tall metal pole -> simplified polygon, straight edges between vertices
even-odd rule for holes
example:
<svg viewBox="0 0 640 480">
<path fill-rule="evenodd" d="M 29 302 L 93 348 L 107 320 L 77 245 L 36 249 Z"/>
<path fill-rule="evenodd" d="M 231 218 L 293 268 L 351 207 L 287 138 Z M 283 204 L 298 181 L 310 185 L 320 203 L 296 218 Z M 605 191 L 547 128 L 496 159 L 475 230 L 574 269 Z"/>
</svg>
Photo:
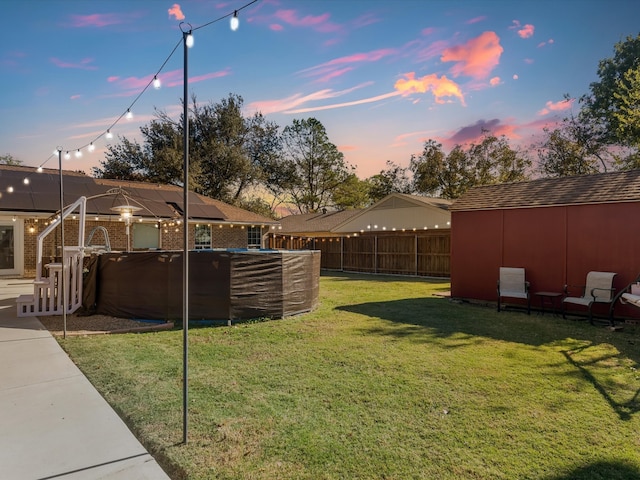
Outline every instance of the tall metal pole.
<svg viewBox="0 0 640 480">
<path fill-rule="evenodd" d="M 65 247 L 64 224 L 64 202 L 62 164 L 62 148 L 58 146 L 59 174 L 60 211 L 61 244 L 61 263 L 62 267 L 60 275 L 62 276 L 58 278 L 59 286 L 58 284 L 59 290 L 58 292 L 62 299 L 61 299 L 63 315 L 63 338 L 66 339 L 67 327 L 67 313 L 66 298 L 65 275 Z"/>
<path fill-rule="evenodd" d="M 188 437 L 188 342 L 189 310 L 188 306 L 189 292 L 188 280 L 189 272 L 189 260 L 188 256 L 189 250 L 188 212 L 189 170 L 189 132 L 188 109 L 188 50 L 187 39 L 191 35 L 191 31 L 187 32 L 183 32 L 183 45 L 184 55 L 183 78 L 184 85 L 183 102 L 183 145 L 184 150 L 183 181 L 183 234 L 183 443 L 186 444 Z"/>
</svg>

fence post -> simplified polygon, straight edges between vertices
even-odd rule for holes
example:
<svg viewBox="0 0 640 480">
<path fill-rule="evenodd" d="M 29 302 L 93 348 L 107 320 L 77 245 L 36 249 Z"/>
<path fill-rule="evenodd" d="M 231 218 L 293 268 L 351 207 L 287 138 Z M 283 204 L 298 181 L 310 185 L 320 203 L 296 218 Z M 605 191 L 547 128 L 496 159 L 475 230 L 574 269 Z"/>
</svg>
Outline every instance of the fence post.
<svg viewBox="0 0 640 480">
<path fill-rule="evenodd" d="M 378 264 L 377 259 L 377 251 L 378 241 L 378 237 L 376 234 L 374 237 L 374 273 L 378 274 L 377 273 L 377 268 Z"/>
<path fill-rule="evenodd" d="M 418 264 L 419 266 L 418 260 L 419 262 L 418 249 L 418 238 L 417 233 L 414 237 L 415 247 L 414 245 L 415 251 L 415 275 L 418 276 L 418 271 L 419 269 Z"/>
</svg>

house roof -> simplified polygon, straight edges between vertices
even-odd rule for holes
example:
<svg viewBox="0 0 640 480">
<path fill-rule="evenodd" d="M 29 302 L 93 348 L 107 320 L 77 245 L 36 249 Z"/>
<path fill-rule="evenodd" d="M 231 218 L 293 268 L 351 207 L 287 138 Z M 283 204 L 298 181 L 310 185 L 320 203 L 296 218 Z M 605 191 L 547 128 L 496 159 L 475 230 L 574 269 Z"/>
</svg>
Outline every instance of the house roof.
<svg viewBox="0 0 640 480">
<path fill-rule="evenodd" d="M 282 228 L 278 230 L 277 234 L 294 234 L 343 233 L 347 231 L 355 231 L 361 228 L 352 227 L 352 222 L 365 217 L 389 214 L 397 219 L 401 223 L 408 223 L 404 225 L 399 224 L 397 228 L 413 228 L 417 226 L 423 229 L 424 219 L 416 222 L 414 213 L 410 214 L 411 222 L 398 212 L 412 208 L 434 209 L 441 212 L 446 218 L 451 201 L 443 199 L 395 193 L 382 199 L 365 209 L 360 209 L 297 215 L 292 215 L 281 219 L 280 223 Z"/>
<path fill-rule="evenodd" d="M 278 229 L 278 233 L 286 234 L 299 233 L 303 233 L 307 234 L 314 233 L 330 233 L 332 229 L 361 212 L 361 210 L 344 210 L 322 213 L 316 213 L 293 215 L 283 217 L 280 221 L 281 228 Z"/>
<path fill-rule="evenodd" d="M 177 186 L 128 181 L 93 178 L 81 173 L 62 170 L 63 182 L 64 204 L 69 205 L 82 196 L 87 197 L 87 213 L 93 215 L 113 215 L 117 214 L 112 208 L 126 202 L 141 209 L 136 215 L 160 218 L 172 218 L 183 215 L 183 189 Z M 32 167 L 0 165 L 0 211 L 15 213 L 23 212 L 32 214 L 41 213 L 53 214 L 60 209 L 60 201 L 59 170 L 45 169 L 41 172 Z M 246 223 L 277 223 L 272 220 L 262 216 L 195 193 L 189 192 L 189 218 L 196 220 L 201 220 Z M 108 193 L 119 190 L 126 192 L 126 197 Z M 13 193 L 7 193 L 7 186 L 13 186 Z M 24 183 L 24 178 L 28 178 L 28 183 Z"/>
<path fill-rule="evenodd" d="M 451 211 L 460 211 L 523 208 L 625 202 L 640 201 L 640 169 L 633 170 L 558 178 L 547 178 L 523 182 L 481 186 L 473 187 L 451 205 Z"/>
</svg>

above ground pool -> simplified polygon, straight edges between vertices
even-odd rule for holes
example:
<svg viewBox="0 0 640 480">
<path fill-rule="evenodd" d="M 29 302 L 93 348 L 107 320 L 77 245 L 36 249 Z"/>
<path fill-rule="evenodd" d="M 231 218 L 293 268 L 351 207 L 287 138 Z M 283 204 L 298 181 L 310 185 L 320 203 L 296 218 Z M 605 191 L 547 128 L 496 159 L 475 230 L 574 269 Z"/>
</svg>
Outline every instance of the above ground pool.
<svg viewBox="0 0 640 480">
<path fill-rule="evenodd" d="M 195 250 L 189 252 L 189 320 L 243 320 L 259 318 L 279 318 L 309 311 L 317 306 L 319 291 L 320 251 L 297 251 L 235 249 L 231 250 Z M 183 317 L 183 251 L 146 251 L 140 252 L 104 253 L 90 258 L 85 269 L 83 307 L 86 312 L 129 318 L 175 320 Z"/>
</svg>

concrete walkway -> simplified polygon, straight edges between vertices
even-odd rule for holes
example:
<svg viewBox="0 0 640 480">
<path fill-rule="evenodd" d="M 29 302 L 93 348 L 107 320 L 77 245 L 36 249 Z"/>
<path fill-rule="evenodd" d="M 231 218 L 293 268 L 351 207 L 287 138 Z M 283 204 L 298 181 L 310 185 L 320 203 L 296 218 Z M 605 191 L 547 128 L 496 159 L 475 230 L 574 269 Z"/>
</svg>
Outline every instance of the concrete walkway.
<svg viewBox="0 0 640 480">
<path fill-rule="evenodd" d="M 35 317 L 17 318 L 15 300 L 18 295 L 32 292 L 32 282 L 22 279 L 0 279 L 0 478 L 16 480 L 44 480 L 48 479 L 81 480 L 168 480 L 169 478 L 107 403 L 73 363 L 51 335 Z"/>
</svg>

